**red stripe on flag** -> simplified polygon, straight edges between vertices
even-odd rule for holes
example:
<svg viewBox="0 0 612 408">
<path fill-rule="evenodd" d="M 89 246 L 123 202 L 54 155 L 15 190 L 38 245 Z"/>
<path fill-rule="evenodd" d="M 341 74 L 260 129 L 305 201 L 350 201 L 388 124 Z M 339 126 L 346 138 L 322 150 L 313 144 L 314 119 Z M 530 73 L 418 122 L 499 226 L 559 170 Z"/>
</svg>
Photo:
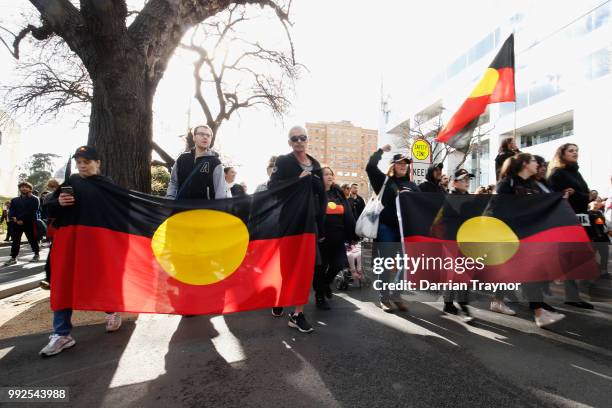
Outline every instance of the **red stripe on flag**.
<svg viewBox="0 0 612 408">
<path fill-rule="evenodd" d="M 80 310 L 118 311 L 144 313 L 209 314 L 226 313 L 278 306 L 300 305 L 307 303 L 314 269 L 315 249 L 315 234 L 304 234 L 250 242 L 243 262 L 233 274 L 218 283 L 198 286 L 186 284 L 173 278 L 164 271 L 156 260 L 151 248 L 151 239 L 98 227 L 70 226 L 60 228 L 56 234 L 51 256 L 53 274 L 52 279 L 51 305 L 53 310 L 69 308 Z"/>
<path fill-rule="evenodd" d="M 494 90 L 490 97 L 489 103 L 511 102 L 516 100 L 515 94 L 514 77 L 514 68 L 500 68 L 498 70 L 499 76 L 498 81 Z"/>
<path fill-rule="evenodd" d="M 484 112 L 490 100 L 490 95 L 485 95 L 483 96 L 466 99 L 460 108 L 452 117 L 436 138 L 436 141 L 446 143 L 457 133 L 463 129 L 470 121 L 479 116 Z"/>
</svg>

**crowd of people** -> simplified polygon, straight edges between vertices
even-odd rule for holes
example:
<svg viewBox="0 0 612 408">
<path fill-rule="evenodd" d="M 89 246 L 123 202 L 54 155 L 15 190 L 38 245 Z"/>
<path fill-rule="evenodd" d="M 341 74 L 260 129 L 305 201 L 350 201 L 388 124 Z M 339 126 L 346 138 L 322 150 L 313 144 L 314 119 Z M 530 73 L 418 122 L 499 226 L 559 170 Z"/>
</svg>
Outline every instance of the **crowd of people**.
<svg viewBox="0 0 612 408">
<path fill-rule="evenodd" d="M 264 191 L 288 180 L 311 177 L 307 187 L 312 190 L 315 211 L 316 255 L 312 286 L 315 294 L 315 307 L 330 311 L 331 285 L 335 277 L 348 269 L 356 281 L 363 278 L 359 253 L 360 238 L 355 234 L 355 225 L 367 204 L 359 194 L 357 184 L 339 186 L 335 182 L 335 171 L 307 153 L 309 138 L 303 126 L 294 126 L 288 133 L 289 153 L 269 158 L 266 169 L 270 180 L 256 187 L 256 192 Z M 559 146 L 550 164 L 540 157 L 519 151 L 512 138 L 503 141 L 496 163 L 499 182 L 495 185 L 477 188 L 477 194 L 507 194 L 522 195 L 561 192 L 584 225 L 589 237 L 595 242 L 605 243 L 599 251 L 602 275 L 607 276 L 608 244 L 612 235 L 612 198 L 606 201 L 590 190 L 579 172 L 577 145 L 569 143 Z M 426 180 L 418 185 L 412 181 L 410 171 L 411 158 L 400 153 L 393 155 L 386 172 L 378 168 L 384 153 L 391 151 L 391 145 L 385 145 L 372 154 L 366 166 L 369 183 L 384 205 L 378 223 L 376 256 L 391 257 L 402 250 L 396 203 L 397 194 L 425 192 L 458 195 L 470 194 L 470 183 L 475 176 L 466 169 L 458 168 L 449 177 L 443 173 L 443 163 L 433 163 L 428 170 Z M 236 172 L 234 168 L 224 166 L 217 153 L 210 148 L 214 133 L 207 125 L 194 127 L 190 136 L 191 147 L 178 157 L 172 169 L 166 198 L 179 200 L 192 199 L 213 200 L 246 194 L 246 186 L 235 183 Z M 12 239 L 17 252 L 21 233 L 25 232 L 37 259 L 38 245 L 30 227 L 39 209 L 39 199 L 33 196 L 31 185 L 20 183 L 21 195 L 11 201 L 8 216 L 13 222 Z M 523 290 L 538 326 L 546 326 L 565 318 L 544 300 L 548 282 L 523 284 Z M 76 344 L 70 333 L 71 309 L 54 311 L 53 326 L 54 331 L 49 342 L 39 353 L 44 356 L 54 355 Z M 43 201 L 49 219 L 64 211 L 68 211 L 76 203 L 69 179 L 60 186 L 50 186 L 49 200 Z M 74 154 L 79 178 L 100 178 L 107 182 L 113 182 L 99 174 L 100 160 L 94 147 L 82 146 Z M 443 312 L 461 316 L 467 321 L 472 319 L 469 308 L 469 293 L 465 291 L 445 291 Z M 387 290 L 388 285 L 381 285 L 385 289 L 379 291 L 379 305 L 384 312 L 406 311 L 407 307 L 399 292 Z M 304 313 L 304 305 L 293 305 L 293 310 L 288 313 L 288 325 L 304 333 L 314 331 Z M 590 309 L 593 305 L 581 299 L 576 281 L 565 281 L 566 304 L 576 307 Z M 495 293 L 490 305 L 491 311 L 512 315 L 516 312 L 504 302 L 511 293 Z M 122 325 L 118 313 L 107 312 L 107 331 L 115 331 Z M 386 270 L 379 278 L 384 282 L 399 281 L 401 273 L 397 270 Z M 273 317 L 281 317 L 287 305 L 272 308 Z"/>
</svg>

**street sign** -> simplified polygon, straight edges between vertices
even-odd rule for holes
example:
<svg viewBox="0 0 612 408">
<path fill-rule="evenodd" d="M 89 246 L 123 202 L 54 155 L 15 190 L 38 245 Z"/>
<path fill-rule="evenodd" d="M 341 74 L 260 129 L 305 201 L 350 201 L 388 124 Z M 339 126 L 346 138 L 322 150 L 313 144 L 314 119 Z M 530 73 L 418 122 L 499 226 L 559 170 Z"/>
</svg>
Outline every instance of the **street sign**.
<svg viewBox="0 0 612 408">
<path fill-rule="evenodd" d="M 412 180 L 417 184 L 421 183 L 425 181 L 428 168 L 431 163 L 431 145 L 426 139 L 418 139 L 413 142 L 411 150 L 412 160 Z"/>
</svg>

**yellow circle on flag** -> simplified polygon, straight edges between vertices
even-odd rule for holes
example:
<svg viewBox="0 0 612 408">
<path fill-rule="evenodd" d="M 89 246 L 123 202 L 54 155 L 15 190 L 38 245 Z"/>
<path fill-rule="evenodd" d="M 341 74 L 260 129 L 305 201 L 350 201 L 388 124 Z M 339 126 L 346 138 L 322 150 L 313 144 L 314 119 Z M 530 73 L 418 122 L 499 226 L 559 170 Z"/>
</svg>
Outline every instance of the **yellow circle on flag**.
<svg viewBox="0 0 612 408">
<path fill-rule="evenodd" d="M 505 263 L 515 255 L 519 248 L 519 239 L 509 226 L 497 218 L 486 216 L 479 216 L 468 219 L 462 224 L 457 232 L 456 240 L 462 253 L 466 256 L 474 259 L 479 258 L 483 258 L 483 263 L 487 265 L 497 265 Z"/>
<path fill-rule="evenodd" d="M 158 227 L 153 236 L 151 244 L 152 250 L 156 259 L 163 269 L 172 277 L 184 283 L 192 285 L 208 285 L 224 280 L 237 270 L 245 257 L 249 242 L 249 233 L 245 224 L 236 216 L 224 212 L 213 210 L 201 209 L 182 212 L 171 216 Z"/>
<path fill-rule="evenodd" d="M 337 208 L 337 204 L 334 202 L 330 202 L 332 201 L 328 202 L 328 208 L 331 210 L 335 210 Z"/>
<path fill-rule="evenodd" d="M 430 153 L 430 146 L 428 142 L 421 139 L 417 139 L 412 145 L 412 152 L 413 158 L 420 160 L 425 160 L 429 157 Z"/>
<path fill-rule="evenodd" d="M 483 77 L 478 84 L 471 93 L 470 97 L 478 97 L 482 96 L 491 95 L 495 89 L 497 85 L 499 78 L 499 73 L 496 69 L 488 68 L 485 72 Z"/>
</svg>

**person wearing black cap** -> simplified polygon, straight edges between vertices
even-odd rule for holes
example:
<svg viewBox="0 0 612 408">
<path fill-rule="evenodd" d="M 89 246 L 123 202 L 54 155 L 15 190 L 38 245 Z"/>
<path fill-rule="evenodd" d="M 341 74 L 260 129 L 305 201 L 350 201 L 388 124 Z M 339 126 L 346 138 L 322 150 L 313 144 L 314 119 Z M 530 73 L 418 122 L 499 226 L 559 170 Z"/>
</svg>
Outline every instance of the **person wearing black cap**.
<svg viewBox="0 0 612 408">
<path fill-rule="evenodd" d="M 50 215 L 60 220 L 63 215 L 68 215 L 77 203 L 78 194 L 87 194 L 85 183 L 95 180 L 107 183 L 113 183 L 110 178 L 100 175 L 100 160 L 96 148 L 89 146 L 81 146 L 76 151 L 73 157 L 77 163 L 78 174 L 73 175 L 60 186 L 55 192 L 48 202 Z M 54 355 L 75 345 L 75 340 L 70 335 L 72 327 L 71 319 L 72 309 L 53 310 L 53 333 L 50 337 L 50 342 L 38 353 L 44 357 Z M 117 313 L 107 312 L 106 321 L 106 332 L 113 332 L 119 329 L 121 325 L 121 316 Z"/>
<path fill-rule="evenodd" d="M 165 198 L 176 199 L 201 199 L 212 200 L 231 196 L 227 187 L 223 166 L 216 152 L 212 151 L 210 147 L 213 135 L 212 130 L 206 125 L 198 125 L 193 130 L 193 135 L 190 131 L 187 137 L 193 143 L 193 147 L 179 156 L 172 168 L 170 181 Z"/>
<path fill-rule="evenodd" d="M 433 164 L 427 169 L 426 179 L 423 183 L 419 184 L 419 189 L 423 192 L 431 192 L 446 193 L 446 190 L 440 184 L 442 177 L 442 172 L 443 166 L 442 162 L 437 164 Z"/>
<path fill-rule="evenodd" d="M 465 290 L 448 290 L 443 293 L 444 301 L 444 306 L 443 311 L 446 313 L 457 315 L 459 311 L 453 304 L 454 300 L 456 299 L 464 315 L 464 319 L 467 323 L 473 319 L 468 308 L 468 303 L 469 291 Z M 454 195 L 460 195 L 469 194 L 470 179 L 476 177 L 463 168 L 455 171 L 452 181 L 451 189 L 449 194 Z"/>
<path fill-rule="evenodd" d="M 409 166 L 411 159 L 400 153 L 394 155 L 386 175 L 378 168 L 378 164 L 382 158 L 383 153 L 391 150 L 391 145 L 385 145 L 372 154 L 366 167 L 366 171 L 371 185 L 375 193 L 381 195 L 381 201 L 384 207 L 380 214 L 376 243 L 385 243 L 378 246 L 378 256 L 385 258 L 391 258 L 401 251 L 401 238 L 396 206 L 396 198 L 399 193 L 410 192 L 420 192 L 419 187 L 409 178 Z M 383 289 L 379 291 L 380 305 L 383 311 L 388 312 L 394 311 L 394 307 L 401 311 L 407 310 L 398 292 L 391 293 L 384 284 Z M 381 275 L 382 283 L 389 283 L 391 271 L 385 270 Z M 394 270 L 395 280 L 399 280 L 401 272 Z"/>
</svg>

